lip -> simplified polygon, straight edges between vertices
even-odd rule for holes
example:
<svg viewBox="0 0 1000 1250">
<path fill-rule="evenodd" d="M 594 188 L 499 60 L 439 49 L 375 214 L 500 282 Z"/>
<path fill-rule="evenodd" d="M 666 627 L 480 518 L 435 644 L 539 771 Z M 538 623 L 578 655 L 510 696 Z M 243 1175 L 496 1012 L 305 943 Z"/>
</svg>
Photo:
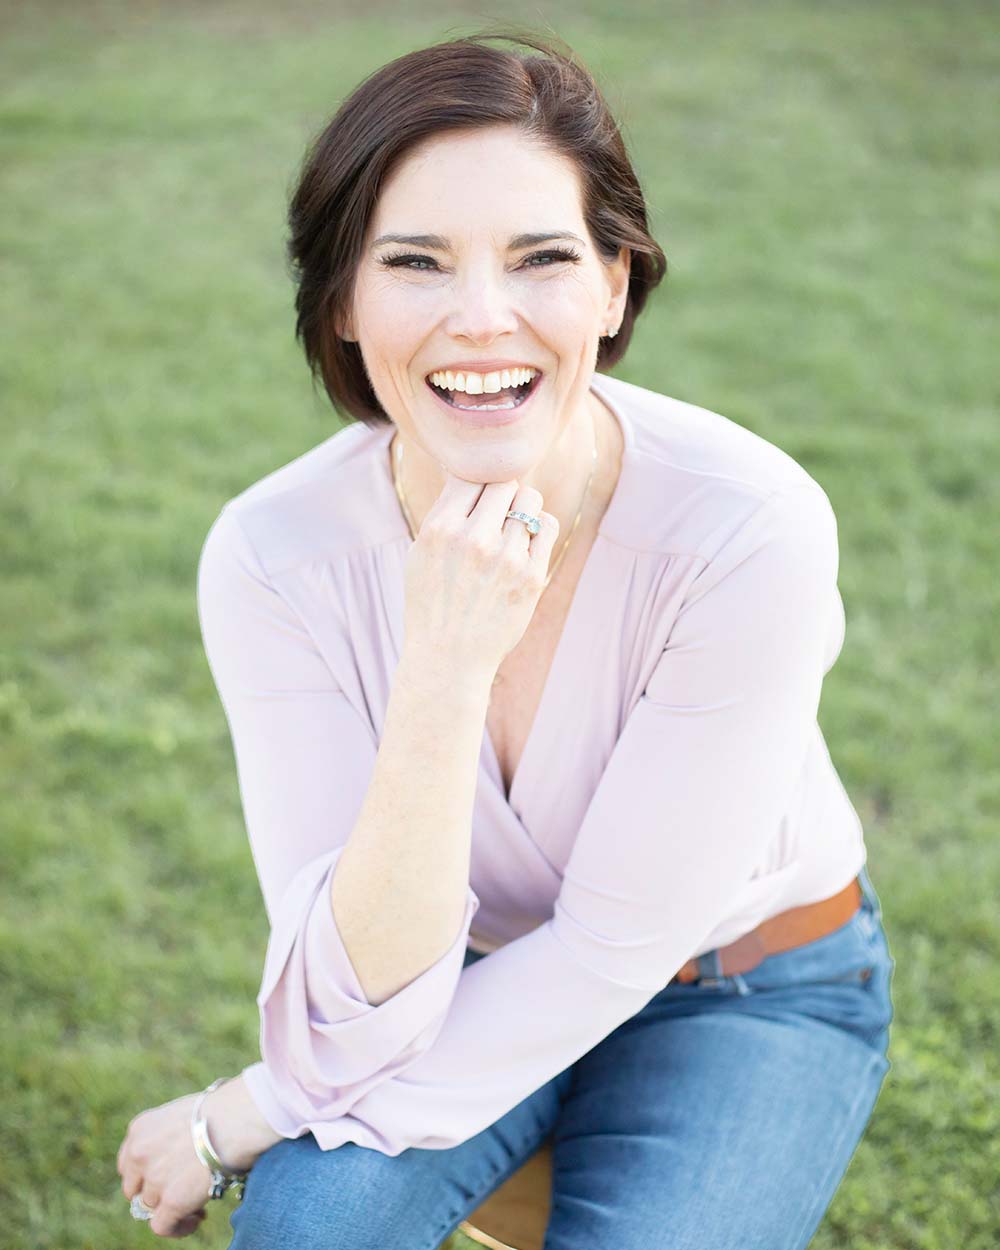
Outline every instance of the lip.
<svg viewBox="0 0 1000 1250">
<path fill-rule="evenodd" d="M 432 383 L 425 380 L 426 387 L 432 392 L 437 403 L 459 426 L 486 428 L 508 425 L 520 419 L 524 411 L 529 407 L 544 381 L 544 374 L 538 373 L 527 396 L 518 407 L 506 410 L 490 411 L 464 411 L 449 403 Z"/>
</svg>

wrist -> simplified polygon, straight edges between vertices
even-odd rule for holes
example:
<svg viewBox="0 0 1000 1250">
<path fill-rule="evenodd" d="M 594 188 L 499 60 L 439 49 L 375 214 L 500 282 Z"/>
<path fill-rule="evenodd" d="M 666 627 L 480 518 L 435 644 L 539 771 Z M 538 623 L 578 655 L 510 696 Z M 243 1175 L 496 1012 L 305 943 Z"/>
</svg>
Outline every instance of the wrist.
<svg viewBox="0 0 1000 1250">
<path fill-rule="evenodd" d="M 393 681 L 434 699 L 447 698 L 476 702 L 489 697 L 498 665 L 481 662 L 471 665 L 456 662 L 456 657 L 439 647 L 428 646 L 420 642 L 404 642 Z"/>
<path fill-rule="evenodd" d="M 211 1142 L 223 1165 L 231 1171 L 245 1171 L 250 1169 L 260 1155 L 284 1138 L 269 1125 L 252 1099 L 240 1073 L 207 1095 L 202 1108 Z"/>
</svg>

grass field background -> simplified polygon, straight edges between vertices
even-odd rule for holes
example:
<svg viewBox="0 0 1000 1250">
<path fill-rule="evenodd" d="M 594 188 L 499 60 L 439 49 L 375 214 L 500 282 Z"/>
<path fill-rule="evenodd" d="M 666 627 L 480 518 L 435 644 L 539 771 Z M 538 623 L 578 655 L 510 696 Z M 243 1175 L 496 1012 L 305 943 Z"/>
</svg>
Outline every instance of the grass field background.
<svg viewBox="0 0 1000 1250">
<path fill-rule="evenodd" d="M 824 486 L 838 514 L 847 633 L 842 656 L 825 682 L 820 718 L 832 755 L 862 820 L 896 966 L 890 1070 L 871 1124 L 813 1244 L 816 1250 L 992 1250 L 1000 1240 L 1000 920 L 1000 778 L 996 762 L 998 465 L 996 297 L 1000 275 L 1000 177 L 996 157 L 1000 47 L 996 6 L 953 3 L 575 3 L 504 7 L 383 4 L 250 3 L 0 6 L 0 379 L 3 612 L 0 628 L 1 1041 L 0 1246 L 37 1249 L 150 1245 L 151 1232 L 128 1217 L 114 1158 L 129 1118 L 257 1058 L 257 993 L 268 928 L 242 824 L 230 739 L 198 638 L 194 578 L 200 546 L 221 505 L 244 487 L 332 434 L 338 420 L 313 392 L 293 333 L 292 292 L 283 257 L 286 197 L 307 139 L 367 72 L 405 51 L 506 16 L 556 30 L 593 67 L 619 116 L 671 268 L 616 375 L 721 412 L 789 451 Z M 229 1200 L 215 1204 L 190 1246 L 227 1246 Z"/>
</svg>

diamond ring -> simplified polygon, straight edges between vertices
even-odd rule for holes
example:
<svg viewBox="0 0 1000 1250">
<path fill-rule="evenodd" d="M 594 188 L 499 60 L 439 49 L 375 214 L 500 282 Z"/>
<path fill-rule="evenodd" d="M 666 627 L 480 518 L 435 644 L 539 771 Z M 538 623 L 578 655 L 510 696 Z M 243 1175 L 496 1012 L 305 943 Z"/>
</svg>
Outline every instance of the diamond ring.
<svg viewBox="0 0 1000 1250">
<path fill-rule="evenodd" d="M 138 1220 L 150 1220 L 156 1212 L 145 1205 L 140 1195 L 135 1195 L 131 1200 L 130 1205 L 130 1209 L 132 1217 Z"/>
<path fill-rule="evenodd" d="M 507 512 L 505 519 L 509 518 L 521 520 L 531 534 L 537 534 L 541 527 L 540 518 L 521 511 L 511 510 Z"/>
</svg>

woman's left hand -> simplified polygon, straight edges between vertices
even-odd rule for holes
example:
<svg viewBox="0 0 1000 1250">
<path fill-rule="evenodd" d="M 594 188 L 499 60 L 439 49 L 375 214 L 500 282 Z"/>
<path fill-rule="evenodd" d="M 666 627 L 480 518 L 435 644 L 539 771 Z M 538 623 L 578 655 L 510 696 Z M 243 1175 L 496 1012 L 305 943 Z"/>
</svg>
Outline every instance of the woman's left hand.
<svg viewBox="0 0 1000 1250">
<path fill-rule="evenodd" d="M 191 1131 L 192 1108 L 200 1094 L 192 1093 L 142 1112 L 131 1121 L 117 1156 L 117 1169 L 122 1179 L 122 1188 L 127 1200 L 139 1194 L 145 1205 L 156 1211 L 149 1223 L 150 1229 L 159 1236 L 182 1237 L 193 1233 L 205 1217 L 212 1175 L 196 1154 Z"/>
<path fill-rule="evenodd" d="M 138 1194 L 146 1205 L 157 1212 L 148 1224 L 156 1235 L 180 1237 L 193 1233 L 205 1217 L 212 1175 L 197 1155 L 191 1131 L 192 1108 L 200 1093 L 191 1093 L 141 1113 L 130 1122 L 118 1154 L 117 1165 L 126 1199 Z M 207 1091 L 201 1113 L 205 1117 L 211 1143 L 226 1168 L 233 1172 L 249 1172 L 260 1155 L 283 1139 L 270 1125 L 252 1099 L 242 1073 Z"/>
</svg>

